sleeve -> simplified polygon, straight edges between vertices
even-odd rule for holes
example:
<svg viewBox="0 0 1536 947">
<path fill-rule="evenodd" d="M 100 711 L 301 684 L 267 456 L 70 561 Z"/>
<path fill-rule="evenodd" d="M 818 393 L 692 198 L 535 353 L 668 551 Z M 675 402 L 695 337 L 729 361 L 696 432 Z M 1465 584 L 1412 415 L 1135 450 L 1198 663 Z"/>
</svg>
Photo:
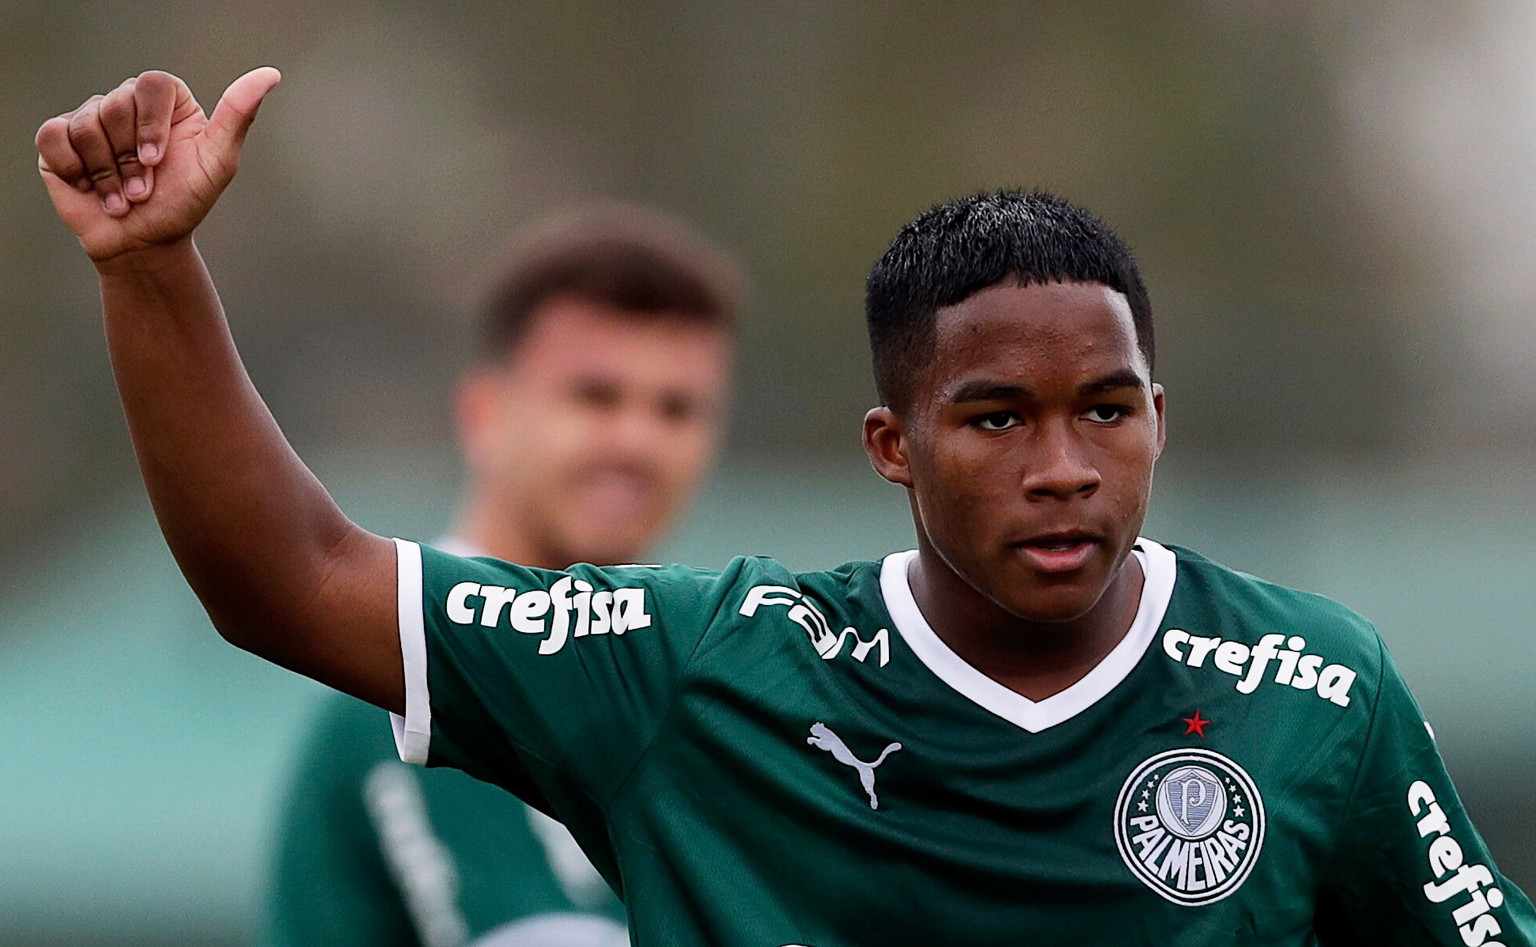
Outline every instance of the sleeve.
<svg viewBox="0 0 1536 947">
<path fill-rule="evenodd" d="M 451 911 L 440 911 L 434 919 L 439 926 L 452 915 L 471 941 L 506 924 L 548 915 L 592 917 L 611 924 L 624 916 L 622 905 L 591 867 L 585 868 L 593 880 L 583 889 L 577 891 L 553 856 L 555 852 L 534 830 L 528 807 L 503 790 L 449 769 L 422 770 L 392 761 L 393 769 L 405 772 L 419 792 L 425 818 L 423 838 L 440 848 L 444 872 L 434 872 L 427 866 L 396 865 L 396 882 L 405 901 L 412 907 L 429 903 L 435 887 L 450 877 Z M 415 917 L 422 943 L 434 943 L 428 918 Z M 397 819 L 392 835 L 403 836 L 401 821 Z M 413 877 L 407 876 L 404 867 L 414 867 Z M 412 860 L 419 861 L 419 840 Z M 389 826 L 375 825 L 383 833 Z"/>
<path fill-rule="evenodd" d="M 330 695 L 294 763 L 274 838 L 259 943 L 268 947 L 300 947 L 304 945 L 406 947 L 414 944 L 409 921 L 384 860 L 364 802 L 365 787 L 371 770 L 381 762 L 393 761 L 389 738 L 383 729 L 382 711 L 349 697 Z"/>
<path fill-rule="evenodd" d="M 326 947 L 411 947 L 431 943 L 463 943 L 509 923 L 548 916 L 589 918 L 610 926 L 623 915 L 623 907 L 600 880 L 573 897 L 551 856 L 551 848 L 535 832 L 526 807 L 504 791 L 448 769 L 425 771 L 399 763 L 383 725 L 383 711 L 339 694 L 328 700 L 294 773 L 274 854 L 262 944 Z"/>
<path fill-rule="evenodd" d="M 1497 869 L 1484 842 L 1464 810 L 1420 710 L 1378 639 L 1381 663 L 1380 680 L 1362 756 L 1344 815 L 1333 865 L 1320 898 L 1317 928 L 1323 944 L 1442 945 L 1449 947 L 1536 947 L 1536 919 L 1529 898 Z"/>
<path fill-rule="evenodd" d="M 406 677 L 406 714 L 394 719 L 398 752 L 405 762 L 452 766 L 513 791 L 541 808 L 577 797 L 599 808 L 614 796 L 665 720 L 692 656 L 727 600 L 742 559 L 722 573 L 676 567 L 573 567 L 564 571 L 534 570 L 487 558 L 464 559 L 397 539 L 400 638 Z"/>
</svg>

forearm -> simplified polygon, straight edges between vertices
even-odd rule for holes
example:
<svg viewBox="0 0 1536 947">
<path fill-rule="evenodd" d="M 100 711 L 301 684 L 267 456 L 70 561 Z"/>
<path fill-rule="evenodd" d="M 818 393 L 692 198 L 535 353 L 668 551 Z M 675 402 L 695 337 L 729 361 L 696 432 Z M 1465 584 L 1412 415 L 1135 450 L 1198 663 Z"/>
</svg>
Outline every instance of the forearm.
<svg viewBox="0 0 1536 947">
<path fill-rule="evenodd" d="M 308 653 L 325 642 L 306 631 L 325 620 L 325 585 L 358 544 L 383 543 L 350 523 L 288 444 L 245 372 L 229 331 L 216 290 L 190 238 L 154 250 L 102 264 L 99 269 L 105 326 L 112 363 L 133 443 L 153 507 L 172 552 L 221 633 L 233 643 L 302 672 L 327 678 L 328 656 Z"/>
<path fill-rule="evenodd" d="M 109 351 L 135 450 L 157 518 L 180 567 L 224 637 L 241 647 L 389 710 L 403 711 L 404 685 L 398 634 L 395 545 L 352 525 L 291 449 L 244 371 L 211 280 L 190 236 L 236 173 L 241 145 L 264 97 L 281 79 L 276 70 L 262 66 L 234 80 L 208 116 L 179 78 L 153 69 L 44 122 L 36 134 L 40 175 L 56 210 L 98 269 Z"/>
</svg>

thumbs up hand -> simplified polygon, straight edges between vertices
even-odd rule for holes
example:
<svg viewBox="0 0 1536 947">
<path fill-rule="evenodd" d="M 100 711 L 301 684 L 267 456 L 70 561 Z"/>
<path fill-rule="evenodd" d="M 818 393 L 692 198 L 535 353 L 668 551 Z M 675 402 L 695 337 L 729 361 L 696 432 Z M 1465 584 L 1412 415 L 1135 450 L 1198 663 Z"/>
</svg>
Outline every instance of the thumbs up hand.
<svg viewBox="0 0 1536 947">
<path fill-rule="evenodd" d="M 266 94 L 282 79 L 276 68 L 260 67 L 238 78 L 225 90 L 211 116 L 206 115 L 183 80 L 164 72 L 150 71 L 129 79 L 108 94 L 92 96 L 76 109 L 45 121 L 36 134 L 40 173 L 57 212 L 98 266 L 135 252 L 173 243 L 190 235 L 234 177 L 244 139 Z"/>
</svg>

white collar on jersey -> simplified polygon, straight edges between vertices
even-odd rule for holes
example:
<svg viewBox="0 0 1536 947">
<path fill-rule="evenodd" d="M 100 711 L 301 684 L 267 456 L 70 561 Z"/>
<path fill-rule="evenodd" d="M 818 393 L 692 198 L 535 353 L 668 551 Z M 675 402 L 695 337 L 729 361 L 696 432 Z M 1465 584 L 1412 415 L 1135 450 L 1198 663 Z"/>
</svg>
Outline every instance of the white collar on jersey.
<svg viewBox="0 0 1536 947">
<path fill-rule="evenodd" d="M 883 561 L 881 573 L 882 596 L 897 630 L 908 646 L 933 673 L 958 693 L 990 712 L 1033 734 L 1061 723 L 1086 710 L 1112 691 L 1134 668 L 1154 639 L 1172 594 L 1177 563 L 1173 552 L 1148 539 L 1138 539 L 1133 552 L 1142 566 L 1145 578 L 1140 603 L 1132 626 L 1119 644 L 1082 678 L 1064 690 L 1040 701 L 1030 700 L 983 674 L 950 649 L 931 628 L 916 605 L 908 580 L 908 566 L 918 553 L 914 550 L 888 555 Z"/>
<path fill-rule="evenodd" d="M 441 551 L 460 558 L 469 558 L 482 557 L 490 555 L 482 549 L 469 542 L 448 534 L 435 540 L 430 545 Z"/>
</svg>

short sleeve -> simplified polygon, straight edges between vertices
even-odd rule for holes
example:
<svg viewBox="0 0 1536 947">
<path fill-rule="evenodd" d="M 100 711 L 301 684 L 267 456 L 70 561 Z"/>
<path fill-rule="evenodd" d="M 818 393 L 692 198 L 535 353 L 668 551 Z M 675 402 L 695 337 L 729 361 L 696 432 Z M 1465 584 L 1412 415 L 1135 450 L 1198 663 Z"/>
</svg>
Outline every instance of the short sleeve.
<svg viewBox="0 0 1536 947">
<path fill-rule="evenodd" d="M 1493 945 L 1531 947 L 1536 944 L 1536 921 L 1530 900 L 1496 868 L 1484 841 L 1464 810 L 1419 707 L 1382 646 L 1380 678 L 1371 722 L 1330 872 L 1320 899 L 1317 929 L 1325 942 L 1410 946 L 1415 945 Z"/>
<path fill-rule="evenodd" d="M 691 657 L 729 595 L 737 565 L 720 572 L 673 566 L 574 567 L 563 571 L 534 570 L 488 558 L 462 559 L 425 546 L 399 540 L 399 619 L 407 698 L 406 715 L 394 718 L 398 750 L 407 762 L 454 766 L 539 802 L 553 780 L 578 792 L 599 806 L 616 792 L 665 719 Z"/>
<path fill-rule="evenodd" d="M 401 770 L 407 769 L 392 759 L 390 742 L 383 729 L 383 711 L 350 697 L 333 693 L 323 701 L 288 780 L 280 820 L 273 835 L 262 930 L 255 941 L 265 947 L 291 947 L 321 943 L 345 947 L 407 947 L 414 942 L 411 924 L 382 854 L 376 832 L 366 808 L 364 790 L 370 771 L 383 762 Z"/>
</svg>

